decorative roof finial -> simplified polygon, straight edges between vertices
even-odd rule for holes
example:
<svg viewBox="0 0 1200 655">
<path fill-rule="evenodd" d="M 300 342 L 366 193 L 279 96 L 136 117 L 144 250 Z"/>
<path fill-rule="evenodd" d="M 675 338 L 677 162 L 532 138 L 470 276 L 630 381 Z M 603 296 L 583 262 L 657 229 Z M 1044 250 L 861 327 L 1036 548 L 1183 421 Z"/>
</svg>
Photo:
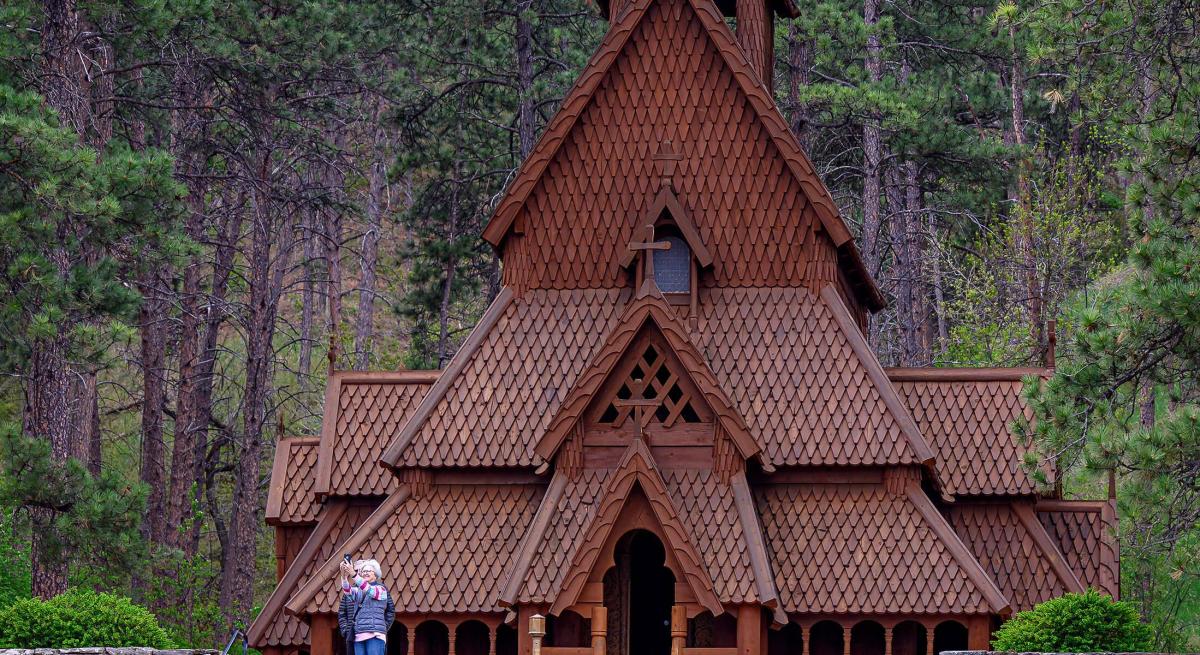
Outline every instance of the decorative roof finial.
<svg viewBox="0 0 1200 655">
<path fill-rule="evenodd" d="M 654 278 L 653 258 L 652 251 L 657 250 L 670 250 L 671 244 L 667 241 L 655 241 L 653 224 L 649 224 L 644 227 L 644 241 L 640 242 L 635 241 L 630 243 L 628 247 L 630 251 L 634 251 L 635 255 L 640 258 L 640 275 L 639 288 L 636 297 L 640 298 L 647 295 L 661 295 Z"/>
</svg>

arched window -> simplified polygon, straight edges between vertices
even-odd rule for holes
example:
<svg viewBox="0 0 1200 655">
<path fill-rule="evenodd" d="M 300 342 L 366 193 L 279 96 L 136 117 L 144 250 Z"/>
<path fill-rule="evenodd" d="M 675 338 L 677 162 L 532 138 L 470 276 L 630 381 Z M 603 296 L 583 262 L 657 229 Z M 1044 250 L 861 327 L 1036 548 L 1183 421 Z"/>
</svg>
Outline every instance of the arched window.
<svg viewBox="0 0 1200 655">
<path fill-rule="evenodd" d="M 678 236 L 666 236 L 663 240 L 669 243 L 671 247 L 667 250 L 655 250 L 653 257 L 655 282 L 659 289 L 665 293 L 686 293 L 690 292 L 691 260 L 691 253 L 686 241 Z"/>
</svg>

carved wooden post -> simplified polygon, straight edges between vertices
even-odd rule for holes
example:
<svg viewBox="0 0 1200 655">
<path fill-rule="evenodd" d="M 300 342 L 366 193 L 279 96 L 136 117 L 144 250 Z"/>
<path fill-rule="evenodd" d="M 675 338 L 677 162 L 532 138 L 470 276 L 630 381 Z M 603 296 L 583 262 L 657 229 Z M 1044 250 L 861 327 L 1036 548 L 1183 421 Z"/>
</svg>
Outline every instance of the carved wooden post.
<svg viewBox="0 0 1200 655">
<path fill-rule="evenodd" d="M 603 606 L 595 606 L 592 610 L 591 621 L 592 655 L 606 655 L 607 647 L 607 608 Z"/>
<path fill-rule="evenodd" d="M 407 645 L 408 649 L 406 655 L 416 655 L 415 645 L 417 626 L 415 620 L 412 625 L 406 626 L 407 640 Z"/>
<path fill-rule="evenodd" d="M 893 626 L 888 626 L 884 628 L 885 645 L 884 655 L 892 655 Z"/>
<path fill-rule="evenodd" d="M 851 655 L 852 628 L 849 626 L 843 626 L 843 655 Z"/>
<path fill-rule="evenodd" d="M 458 623 L 447 624 L 448 636 L 448 655 L 456 655 L 456 643 Z"/>
<path fill-rule="evenodd" d="M 811 627 L 807 624 L 801 624 L 802 650 L 802 655 L 810 655 L 810 635 Z"/>
<path fill-rule="evenodd" d="M 496 641 L 498 625 L 494 622 L 488 624 L 489 630 L 489 648 L 488 655 L 496 655 Z"/>
<path fill-rule="evenodd" d="M 541 655 L 542 641 L 546 633 L 545 627 L 546 625 L 546 620 L 544 616 L 540 614 L 534 614 L 529 621 L 529 632 L 532 642 L 532 655 Z"/>
<path fill-rule="evenodd" d="M 682 605 L 672 605 L 671 614 L 671 655 L 683 655 L 686 641 L 687 631 L 687 623 L 686 608 Z"/>
<path fill-rule="evenodd" d="M 925 624 L 926 634 L 926 655 L 934 655 L 934 647 L 935 625 Z"/>
</svg>

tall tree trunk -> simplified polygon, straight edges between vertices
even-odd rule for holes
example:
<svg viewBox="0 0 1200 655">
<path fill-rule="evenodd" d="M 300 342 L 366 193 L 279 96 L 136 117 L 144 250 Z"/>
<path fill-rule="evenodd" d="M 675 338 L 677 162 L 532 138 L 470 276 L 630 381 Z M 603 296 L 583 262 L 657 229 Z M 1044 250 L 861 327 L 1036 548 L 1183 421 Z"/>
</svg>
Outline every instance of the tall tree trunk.
<svg viewBox="0 0 1200 655">
<path fill-rule="evenodd" d="M 55 335 L 35 339 L 30 348 L 28 367 L 25 373 L 22 424 L 25 435 L 46 438 L 50 443 L 51 455 L 55 462 L 64 463 L 81 451 L 72 422 L 76 409 L 69 339 L 70 325 L 60 324 Z M 46 0 L 44 4 L 45 18 L 41 33 L 43 62 L 39 87 L 49 106 L 57 111 L 64 126 L 72 128 L 81 139 L 87 127 L 88 100 L 85 93 L 79 55 L 80 20 L 75 0 Z M 67 577 L 65 562 L 49 555 L 47 541 L 53 538 L 49 533 L 56 511 L 48 507 L 32 507 L 30 513 L 33 525 L 31 549 L 32 591 L 35 597 L 47 599 L 66 591 Z M 59 225 L 48 254 L 57 274 L 65 279 L 72 267 L 65 243 L 71 238 L 69 221 L 63 220 Z M 62 322 L 73 321 L 72 317 L 63 317 Z"/>
<path fill-rule="evenodd" d="M 1022 58 L 1017 42 L 1016 24 L 1009 22 L 1010 50 L 1010 89 L 1012 136 L 1013 144 L 1017 151 L 1016 184 L 1017 197 L 1013 199 L 1013 206 L 1019 221 L 1019 240 L 1018 249 L 1024 282 L 1030 332 L 1040 360 L 1044 359 L 1046 346 L 1044 333 L 1043 296 L 1038 277 L 1038 264 L 1035 249 L 1035 222 L 1030 205 L 1031 195 L 1029 184 L 1029 158 L 1026 152 L 1025 119 L 1023 102 L 1025 83 Z"/>
<path fill-rule="evenodd" d="M 291 248 L 289 234 L 276 235 L 276 209 L 273 205 L 271 172 L 272 150 L 266 147 L 258 156 L 258 169 L 253 190 L 251 242 L 247 259 L 249 304 L 247 322 L 245 365 L 246 374 L 242 406 L 243 427 L 238 439 L 231 517 L 221 579 L 220 602 L 229 628 L 247 622 L 253 603 L 253 582 L 256 578 L 257 536 L 259 517 L 264 428 L 267 423 L 273 364 L 273 338 L 287 255 Z M 269 135 L 272 128 L 268 124 L 265 135 Z"/>
<path fill-rule="evenodd" d="M 812 37 L 802 32 L 796 21 L 791 21 L 788 33 L 788 60 L 789 64 L 788 81 L 788 101 L 791 112 L 790 126 L 806 155 L 812 148 L 812 134 L 808 127 L 810 121 L 809 106 L 801 100 L 802 90 L 807 88 L 810 83 L 810 74 L 813 63 L 814 43 Z"/>
<path fill-rule="evenodd" d="M 866 117 L 862 129 L 863 151 L 863 186 L 862 199 L 863 217 L 861 243 L 863 261 L 870 275 L 878 279 L 881 273 L 882 257 L 879 241 L 882 225 L 882 190 L 881 185 L 883 147 L 879 116 L 873 114 Z M 882 80 L 882 45 L 877 31 L 880 15 L 881 0 L 864 0 L 864 22 L 868 31 L 865 61 L 869 81 L 873 84 Z M 879 328 L 876 321 L 871 321 L 867 336 L 873 344 L 879 342 Z"/>
<path fill-rule="evenodd" d="M 374 310 L 376 291 L 376 271 L 383 218 L 388 197 L 387 165 L 385 159 L 388 153 L 386 134 L 382 128 L 376 126 L 371 150 L 372 158 L 368 175 L 368 187 L 366 212 L 367 226 L 362 238 L 360 261 L 361 276 L 358 291 L 358 311 L 355 335 L 355 369 L 362 370 L 369 368 L 372 349 Z M 375 124 L 379 125 L 382 111 L 376 111 Z"/>
<path fill-rule="evenodd" d="M 151 267 L 141 275 L 140 285 L 143 301 L 140 309 L 141 359 L 143 378 L 142 433 L 140 479 L 149 490 L 143 525 L 143 534 L 155 543 L 165 544 L 170 542 L 166 504 L 163 411 L 166 393 L 166 338 L 167 306 L 164 289 L 166 284 L 161 267 Z"/>
<path fill-rule="evenodd" d="M 316 254 L 314 246 L 317 242 L 315 229 L 317 210 L 309 205 L 300 209 L 302 249 L 302 265 L 300 323 L 300 347 L 298 361 L 299 384 L 302 390 L 307 390 L 309 386 L 309 378 L 312 368 L 312 353 L 314 342 L 315 287 L 315 277 L 317 273 L 315 263 Z"/>
<path fill-rule="evenodd" d="M 327 265 L 329 271 L 328 288 L 328 297 L 329 373 L 333 372 L 338 364 L 340 341 L 342 279 L 341 267 L 342 217 L 344 202 L 344 176 L 336 166 L 330 166 L 326 171 L 324 182 L 337 202 L 324 211 L 325 222 L 324 227 Z M 344 140 L 344 132 L 339 132 L 335 138 L 335 142 L 339 151 L 343 150 Z"/>
<path fill-rule="evenodd" d="M 532 150 L 535 142 L 535 131 L 533 81 L 533 47 L 532 26 L 529 20 L 533 0 L 518 0 L 516 7 L 516 35 L 515 39 L 516 51 L 518 97 L 518 139 L 520 160 L 524 160 Z"/>
</svg>

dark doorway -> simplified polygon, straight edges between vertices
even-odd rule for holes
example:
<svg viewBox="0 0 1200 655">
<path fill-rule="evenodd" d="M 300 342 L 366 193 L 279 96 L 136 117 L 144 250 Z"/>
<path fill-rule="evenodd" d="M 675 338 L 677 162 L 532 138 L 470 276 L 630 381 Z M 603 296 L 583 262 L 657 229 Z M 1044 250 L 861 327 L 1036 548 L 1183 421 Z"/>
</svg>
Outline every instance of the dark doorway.
<svg viewBox="0 0 1200 655">
<path fill-rule="evenodd" d="M 966 627 L 956 621 L 944 621 L 935 627 L 933 644 L 935 653 L 940 653 L 947 650 L 968 650 L 968 632 Z"/>
<path fill-rule="evenodd" d="M 615 566 L 607 572 L 604 578 L 604 600 L 609 612 L 609 626 L 608 655 L 668 655 L 670 651 L 670 613 L 674 600 L 675 577 L 665 565 L 665 550 L 663 544 L 653 533 L 643 530 L 634 530 L 623 536 L 617 543 L 614 554 Z"/>
</svg>

